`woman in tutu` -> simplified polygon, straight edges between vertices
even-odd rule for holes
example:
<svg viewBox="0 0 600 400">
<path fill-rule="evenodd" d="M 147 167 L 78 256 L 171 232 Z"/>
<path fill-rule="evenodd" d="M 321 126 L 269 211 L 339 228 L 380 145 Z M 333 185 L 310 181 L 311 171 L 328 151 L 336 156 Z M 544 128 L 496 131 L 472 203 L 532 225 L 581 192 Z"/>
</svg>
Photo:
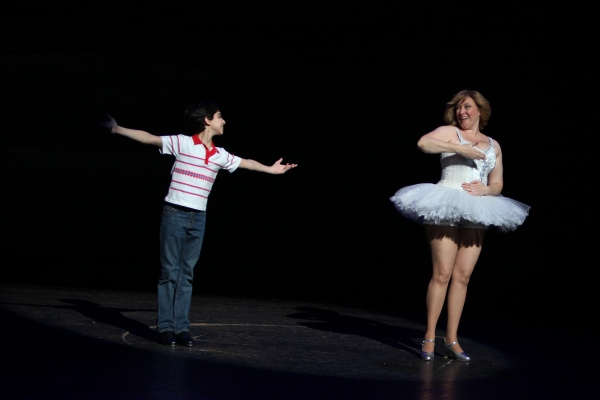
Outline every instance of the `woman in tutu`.
<svg viewBox="0 0 600 400">
<path fill-rule="evenodd" d="M 427 313 L 427 329 L 422 347 L 421 357 L 424 361 L 433 359 L 434 355 L 436 325 L 447 294 L 447 308 L 448 318 L 446 334 L 444 338 L 444 356 L 463 361 L 471 360 L 458 343 L 457 331 L 466 296 L 468 282 L 480 254 L 486 229 L 492 225 L 504 232 L 514 230 L 523 223 L 528 214 L 529 206 L 501 195 L 503 184 L 502 152 L 499 143 L 479 131 L 486 126 L 491 113 L 489 102 L 477 91 L 465 90 L 458 93 L 447 103 L 444 118 L 447 125 L 439 127 L 421 137 L 418 142 L 419 149 L 428 154 L 440 154 L 442 170 L 441 180 L 436 184 L 417 184 L 400 189 L 391 199 L 397 210 L 404 216 L 424 225 L 427 238 L 431 247 L 433 270 L 426 297 Z"/>
</svg>

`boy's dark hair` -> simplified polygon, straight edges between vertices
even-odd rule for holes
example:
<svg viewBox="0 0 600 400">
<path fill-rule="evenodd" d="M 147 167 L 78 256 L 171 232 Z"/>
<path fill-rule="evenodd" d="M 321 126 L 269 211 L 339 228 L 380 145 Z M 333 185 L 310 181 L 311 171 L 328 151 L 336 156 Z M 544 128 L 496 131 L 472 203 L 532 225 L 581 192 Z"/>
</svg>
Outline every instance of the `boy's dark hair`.
<svg viewBox="0 0 600 400">
<path fill-rule="evenodd" d="M 198 102 L 189 103 L 186 107 L 184 113 L 185 121 L 188 127 L 192 130 L 192 135 L 201 132 L 205 129 L 206 124 L 204 120 L 206 118 L 212 120 L 216 112 L 220 111 L 219 105 L 213 101 L 196 101 Z"/>
</svg>

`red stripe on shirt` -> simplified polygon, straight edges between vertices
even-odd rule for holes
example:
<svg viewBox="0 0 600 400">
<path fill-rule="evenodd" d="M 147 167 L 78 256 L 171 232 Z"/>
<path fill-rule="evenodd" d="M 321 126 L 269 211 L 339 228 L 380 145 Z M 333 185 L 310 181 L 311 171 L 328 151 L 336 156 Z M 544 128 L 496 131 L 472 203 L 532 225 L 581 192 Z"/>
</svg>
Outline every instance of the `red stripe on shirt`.
<svg viewBox="0 0 600 400">
<path fill-rule="evenodd" d="M 188 186 L 192 187 L 206 191 L 210 192 L 210 189 L 208 189 L 198 186 L 183 182 L 182 181 L 172 180 L 172 182 Z"/>
<path fill-rule="evenodd" d="M 188 154 L 182 153 L 181 156 L 185 156 L 191 158 L 200 160 L 205 161 L 204 165 L 205 163 L 206 165 L 206 160 L 205 158 L 193 156 Z M 209 161 L 212 163 L 220 167 L 221 167 L 220 165 L 213 162 L 213 161 Z M 197 165 L 199 167 L 208 168 L 208 167 Z M 214 172 L 218 172 L 213 170 L 212 170 Z M 192 165 L 196 165 L 194 164 L 189 164 Z"/>
<path fill-rule="evenodd" d="M 204 180 L 210 182 L 214 182 L 215 179 L 203 174 L 183 169 L 179 168 L 174 168 L 173 173 L 174 174 L 178 174 L 184 176 L 190 177 L 191 178 Z"/>
<path fill-rule="evenodd" d="M 207 196 L 204 196 L 200 194 L 190 192 L 175 188 L 171 186 L 171 188 L 170 189 L 182 192 L 188 194 L 200 197 L 207 199 Z"/>
<path fill-rule="evenodd" d="M 221 168 L 225 168 L 227 164 L 227 162 L 223 165 L 215 163 L 216 162 L 210 161 L 212 163 L 220 167 Z"/>
<path fill-rule="evenodd" d="M 184 153 L 180 153 L 180 155 L 200 160 L 205 161 L 205 158 L 192 155 Z"/>
<path fill-rule="evenodd" d="M 229 154 L 228 157 L 228 159 L 224 167 L 228 167 L 232 165 L 235 159 L 235 156 L 233 154 Z"/>
<path fill-rule="evenodd" d="M 176 160 L 177 164 L 178 163 L 184 164 L 192 166 L 199 168 L 202 168 L 210 171 L 216 174 L 218 172 L 203 165 L 199 165 L 187 162 L 180 160 Z"/>
</svg>

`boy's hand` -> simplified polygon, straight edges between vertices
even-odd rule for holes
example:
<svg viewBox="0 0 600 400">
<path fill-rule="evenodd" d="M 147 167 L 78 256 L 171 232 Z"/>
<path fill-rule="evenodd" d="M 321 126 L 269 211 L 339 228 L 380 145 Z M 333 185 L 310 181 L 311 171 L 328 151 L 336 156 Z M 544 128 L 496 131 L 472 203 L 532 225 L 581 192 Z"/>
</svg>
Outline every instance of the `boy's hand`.
<svg viewBox="0 0 600 400">
<path fill-rule="evenodd" d="M 294 168 L 298 165 L 296 164 L 288 164 L 290 163 L 285 164 L 281 164 L 283 158 L 281 158 L 275 162 L 271 167 L 273 175 L 274 174 L 282 174 L 286 172 L 290 169 Z"/>
<path fill-rule="evenodd" d="M 109 114 L 108 113 L 107 116 L 109 120 L 105 122 L 99 123 L 99 125 L 105 128 L 110 130 L 111 133 L 116 133 L 116 130 L 118 126 L 115 120 Z"/>
</svg>

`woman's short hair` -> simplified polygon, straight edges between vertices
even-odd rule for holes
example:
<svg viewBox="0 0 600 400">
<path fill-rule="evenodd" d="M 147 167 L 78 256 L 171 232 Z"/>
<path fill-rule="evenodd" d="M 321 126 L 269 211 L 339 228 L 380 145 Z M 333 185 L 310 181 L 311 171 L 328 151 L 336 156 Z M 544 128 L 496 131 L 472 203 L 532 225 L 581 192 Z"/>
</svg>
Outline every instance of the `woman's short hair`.
<svg viewBox="0 0 600 400">
<path fill-rule="evenodd" d="M 219 105 L 213 101 L 197 101 L 188 104 L 185 109 L 184 114 L 186 124 L 191 129 L 193 134 L 201 132 L 204 130 L 206 125 L 205 118 L 212 120 L 214 116 L 220 109 Z"/>
<path fill-rule="evenodd" d="M 446 105 L 444 116 L 444 120 L 448 125 L 459 126 L 455 110 L 457 106 L 467 97 L 471 97 L 479 109 L 480 115 L 479 129 L 484 129 L 491 115 L 491 108 L 488 100 L 481 95 L 478 91 L 470 90 L 462 90 L 455 95 Z"/>
</svg>

